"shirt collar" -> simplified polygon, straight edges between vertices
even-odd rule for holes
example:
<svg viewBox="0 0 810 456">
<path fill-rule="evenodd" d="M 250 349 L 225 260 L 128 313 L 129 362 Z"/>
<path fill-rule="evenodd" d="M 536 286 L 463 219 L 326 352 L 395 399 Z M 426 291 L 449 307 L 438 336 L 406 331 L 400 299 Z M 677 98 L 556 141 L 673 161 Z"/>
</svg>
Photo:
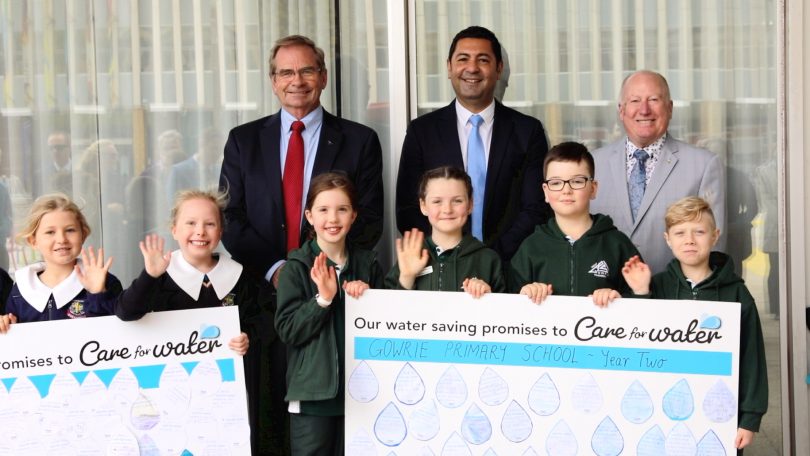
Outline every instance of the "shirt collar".
<svg viewBox="0 0 810 456">
<path fill-rule="evenodd" d="M 467 125 L 470 117 L 475 114 L 468 110 L 456 100 L 455 104 L 456 110 L 456 116 L 459 123 L 462 127 Z M 493 100 L 485 109 L 478 113 L 483 119 L 485 125 L 491 125 L 494 120 L 495 101 Z"/>
<path fill-rule="evenodd" d="M 304 131 L 312 131 L 315 126 L 319 126 L 323 120 L 323 106 L 319 106 L 300 120 L 304 123 L 305 127 Z M 294 121 L 299 120 L 282 108 L 281 111 L 281 124 L 282 132 L 289 132 L 292 124 Z"/>
<path fill-rule="evenodd" d="M 664 135 L 646 147 L 643 148 L 648 154 L 651 157 L 655 155 L 660 152 L 667 137 L 666 132 Z M 629 137 L 626 137 L 625 145 L 626 145 L 625 151 L 628 159 L 632 158 L 635 151 L 642 148 L 637 146 L 633 144 Z"/>
<path fill-rule="evenodd" d="M 213 269 L 206 274 L 200 271 L 186 261 L 179 249 L 172 252 L 170 263 L 166 271 L 172 279 L 182 290 L 196 301 L 199 297 L 204 277 L 207 276 L 219 299 L 223 299 L 235 286 L 241 275 L 243 266 L 224 254 L 216 254 L 220 257 Z"/>
<path fill-rule="evenodd" d="M 76 298 L 84 288 L 79 280 L 75 270 L 64 280 L 51 289 L 40 280 L 39 273 L 45 270 L 45 262 L 38 262 L 20 269 L 15 272 L 15 281 L 24 300 L 39 312 L 43 312 L 46 308 L 50 297 L 53 296 L 56 307 L 61 308 Z"/>
</svg>

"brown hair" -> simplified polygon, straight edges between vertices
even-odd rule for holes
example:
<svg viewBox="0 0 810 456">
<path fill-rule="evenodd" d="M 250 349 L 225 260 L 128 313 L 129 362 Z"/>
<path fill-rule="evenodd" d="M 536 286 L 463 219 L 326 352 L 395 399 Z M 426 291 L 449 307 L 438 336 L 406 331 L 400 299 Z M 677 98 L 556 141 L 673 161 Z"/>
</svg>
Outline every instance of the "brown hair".
<svg viewBox="0 0 810 456">
<path fill-rule="evenodd" d="M 473 190 L 470 176 L 464 171 L 456 167 L 448 166 L 443 166 L 426 171 L 423 175 L 418 188 L 418 196 L 419 200 L 424 200 L 426 197 L 427 186 L 429 182 L 434 179 L 445 179 L 458 180 L 464 183 L 467 193 L 468 199 L 472 200 Z"/>
<path fill-rule="evenodd" d="M 170 226 L 172 227 L 176 225 L 177 220 L 182 204 L 190 200 L 199 199 L 209 201 L 215 205 L 218 209 L 220 228 L 224 230 L 225 221 L 224 214 L 224 210 L 227 205 L 228 199 L 228 195 L 227 191 L 213 190 L 186 189 L 181 191 L 177 192 L 170 216 Z"/>
<path fill-rule="evenodd" d="M 352 208 L 356 210 L 356 194 L 354 185 L 345 172 L 333 171 L 318 175 L 312 178 L 306 200 L 305 210 L 311 210 L 315 199 L 320 193 L 335 189 L 341 189 L 348 197 Z"/>
<path fill-rule="evenodd" d="M 547 176 L 547 169 L 550 162 L 566 162 L 585 163 L 591 178 L 594 178 L 595 169 L 594 160 L 592 155 L 583 144 L 576 142 L 562 142 L 552 147 L 546 155 L 543 165 L 543 176 Z"/>
<path fill-rule="evenodd" d="M 681 199 L 669 206 L 665 215 L 665 225 L 667 232 L 672 226 L 686 222 L 693 222 L 700 221 L 704 214 L 710 218 L 712 229 L 716 229 L 716 223 L 714 215 L 709 203 L 702 198 L 694 196 L 690 196 Z"/>
<path fill-rule="evenodd" d="M 275 62 L 276 53 L 283 47 L 296 46 L 303 46 L 311 48 L 316 57 L 316 62 L 321 72 L 326 72 L 325 58 L 325 54 L 323 50 L 317 46 L 313 40 L 305 36 L 299 35 L 291 35 L 286 37 L 281 38 L 275 42 L 270 54 L 269 64 L 270 70 L 269 77 L 273 77 L 277 69 Z"/>
<path fill-rule="evenodd" d="M 34 235 L 39 227 L 41 220 L 45 214 L 56 211 L 64 211 L 73 213 L 80 227 L 83 241 L 90 235 L 91 229 L 80 209 L 68 196 L 62 193 L 53 193 L 40 196 L 34 202 L 30 209 L 24 224 L 17 236 L 18 239 L 27 240 Z"/>
</svg>

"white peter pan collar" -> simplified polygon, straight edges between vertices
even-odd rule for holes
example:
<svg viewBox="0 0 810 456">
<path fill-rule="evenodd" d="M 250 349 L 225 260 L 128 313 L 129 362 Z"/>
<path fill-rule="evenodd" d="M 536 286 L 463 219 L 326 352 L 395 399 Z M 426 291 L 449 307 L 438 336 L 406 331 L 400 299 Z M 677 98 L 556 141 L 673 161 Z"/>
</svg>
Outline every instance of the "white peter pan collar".
<svg viewBox="0 0 810 456">
<path fill-rule="evenodd" d="M 244 266 L 222 253 L 216 254 L 219 258 L 217 263 L 211 271 L 206 274 L 197 269 L 183 258 L 182 252 L 178 249 L 172 252 L 170 263 L 167 272 L 174 282 L 185 292 L 196 301 L 199 297 L 204 277 L 207 275 L 209 280 L 213 287 L 218 299 L 223 299 L 234 287 L 238 281 Z"/>
<path fill-rule="evenodd" d="M 43 283 L 39 277 L 39 273 L 45 270 L 45 262 L 40 262 L 32 264 L 20 269 L 15 272 L 15 281 L 20 292 L 25 301 L 41 313 L 46 309 L 49 298 L 53 295 L 56 307 L 61 308 L 72 301 L 84 288 L 79 279 L 74 269 L 69 276 L 52 289 Z"/>
</svg>

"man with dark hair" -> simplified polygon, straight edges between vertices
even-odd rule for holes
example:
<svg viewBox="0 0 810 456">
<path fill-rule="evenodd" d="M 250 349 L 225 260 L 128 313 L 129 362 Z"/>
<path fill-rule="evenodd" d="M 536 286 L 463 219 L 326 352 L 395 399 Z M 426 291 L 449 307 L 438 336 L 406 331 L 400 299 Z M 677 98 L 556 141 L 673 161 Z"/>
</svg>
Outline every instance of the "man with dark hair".
<svg viewBox="0 0 810 456">
<path fill-rule="evenodd" d="M 401 153 L 396 191 L 397 228 L 402 232 L 415 228 L 428 232 L 430 225 L 419 209 L 417 186 L 424 171 L 446 165 L 458 167 L 467 171 L 473 182 L 473 211 L 469 222 L 471 234 L 499 253 L 503 261 L 507 261 L 536 226 L 545 222 L 548 212 L 540 191 L 542 179 L 541 164 L 548 147 L 543 126 L 538 120 L 506 107 L 494 98 L 495 87 L 503 69 L 501 46 L 496 36 L 488 29 L 473 25 L 454 36 L 448 55 L 447 72 L 457 98 L 447 106 L 413 120 L 409 126 Z"/>
</svg>

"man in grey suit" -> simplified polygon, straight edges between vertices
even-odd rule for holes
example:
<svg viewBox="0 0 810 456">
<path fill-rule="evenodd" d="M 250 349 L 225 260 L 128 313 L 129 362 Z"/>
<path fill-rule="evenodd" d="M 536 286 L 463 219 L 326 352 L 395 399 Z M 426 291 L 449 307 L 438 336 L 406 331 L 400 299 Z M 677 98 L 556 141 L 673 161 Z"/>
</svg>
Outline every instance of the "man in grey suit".
<svg viewBox="0 0 810 456">
<path fill-rule="evenodd" d="M 658 73 L 642 70 L 629 75 L 622 84 L 618 112 L 627 136 L 619 141 L 594 151 L 595 167 L 595 178 L 599 183 L 600 191 L 591 205 L 591 212 L 609 214 L 619 229 L 630 237 L 653 272 L 662 272 L 673 256 L 664 239 L 665 226 L 664 215 L 669 205 L 686 196 L 698 196 L 706 199 L 713 209 L 721 237 L 715 249 L 725 250 L 725 234 L 726 220 L 725 196 L 726 184 L 725 171 L 721 158 L 712 152 L 692 146 L 671 137 L 667 132 L 673 109 L 673 104 L 666 79 Z"/>
</svg>

